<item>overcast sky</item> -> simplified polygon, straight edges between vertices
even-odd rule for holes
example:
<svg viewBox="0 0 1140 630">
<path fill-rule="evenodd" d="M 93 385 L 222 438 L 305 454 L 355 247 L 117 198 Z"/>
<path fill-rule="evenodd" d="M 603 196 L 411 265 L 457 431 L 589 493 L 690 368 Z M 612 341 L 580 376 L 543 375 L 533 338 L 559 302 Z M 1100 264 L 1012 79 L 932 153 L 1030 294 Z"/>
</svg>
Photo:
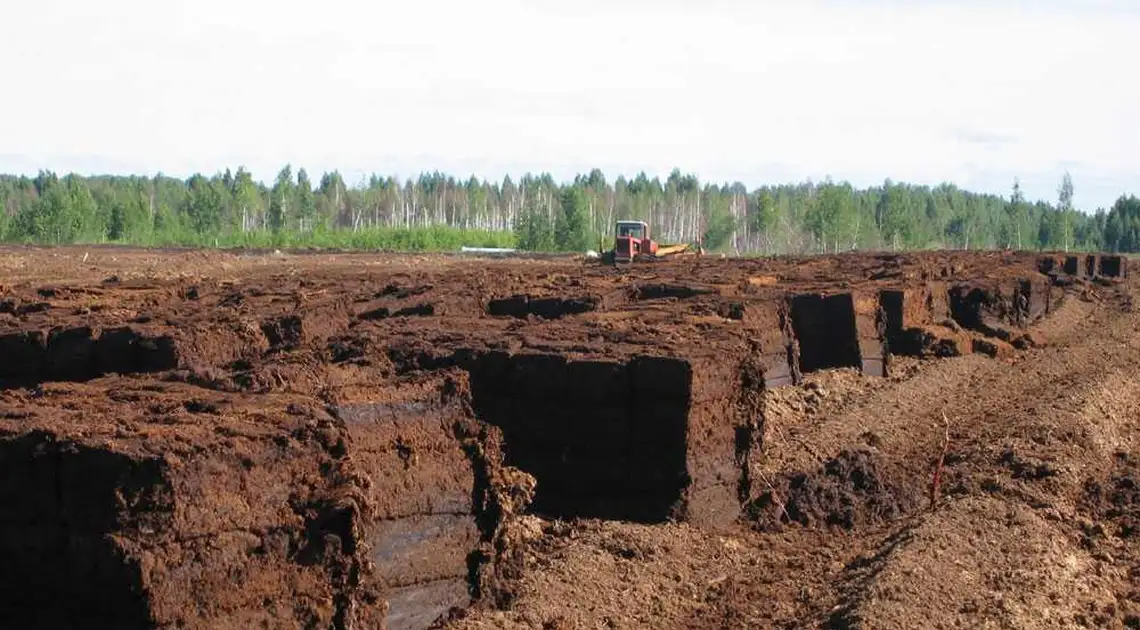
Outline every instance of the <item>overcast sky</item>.
<svg viewBox="0 0 1140 630">
<path fill-rule="evenodd" d="M 7 3 L 0 26 L 0 58 L 5 60 L 0 99 L 0 171 L 34 173 L 38 170 L 186 175 L 245 164 L 258 178 L 270 179 L 286 161 L 318 173 L 338 167 L 353 184 L 367 171 L 406 177 L 427 169 L 491 178 L 547 170 L 561 180 L 597 165 L 611 177 L 643 171 L 664 176 L 675 166 L 706 181 L 741 181 L 749 186 L 828 177 L 866 187 L 891 179 L 933 184 L 948 180 L 967 188 L 1006 194 L 1017 175 L 1030 198 L 1053 198 L 1064 170 L 1072 172 L 1079 208 L 1108 207 L 1122 192 L 1140 193 L 1140 81 L 1136 76 L 1140 3 L 1127 1 L 837 0 L 766 2 L 759 0 L 548 0 L 420 1 L 38 0 Z"/>
</svg>

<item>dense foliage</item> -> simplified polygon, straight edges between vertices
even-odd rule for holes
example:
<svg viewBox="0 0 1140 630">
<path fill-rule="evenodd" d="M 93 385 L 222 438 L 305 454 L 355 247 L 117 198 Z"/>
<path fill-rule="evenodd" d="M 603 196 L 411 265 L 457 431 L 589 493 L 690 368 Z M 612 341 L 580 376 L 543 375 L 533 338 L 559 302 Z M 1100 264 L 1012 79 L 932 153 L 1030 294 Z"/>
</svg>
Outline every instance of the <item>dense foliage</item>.
<svg viewBox="0 0 1140 630">
<path fill-rule="evenodd" d="M 949 183 L 933 187 L 886 181 L 880 186 L 858 190 L 846 182 L 808 182 L 747 189 L 742 183 L 713 185 L 676 170 L 665 180 L 643 174 L 610 182 L 597 170 L 560 184 L 547 174 L 490 182 L 473 178 L 460 180 L 435 172 L 404 181 L 376 176 L 350 187 L 338 172 L 324 173 L 314 185 L 307 172 L 289 165 L 268 185 L 254 180 L 245 169 L 183 180 L 167 177 L 58 175 L 45 171 L 34 177 L 0 176 L 0 235 L 7 241 L 48 243 L 113 242 L 148 245 L 255 246 L 306 246 L 405 249 L 458 249 L 461 245 L 575 251 L 607 246 L 616 219 L 648 220 L 655 238 L 663 242 L 701 242 L 709 250 L 770 254 L 871 249 L 936 248 L 1094 249 L 1140 251 L 1140 199 L 1123 196 L 1110 211 L 1081 212 L 1072 207 L 1073 183 L 1067 174 L 1059 185 L 1057 203 L 1026 202 L 1016 181 L 1008 197 L 967 192 Z"/>
</svg>

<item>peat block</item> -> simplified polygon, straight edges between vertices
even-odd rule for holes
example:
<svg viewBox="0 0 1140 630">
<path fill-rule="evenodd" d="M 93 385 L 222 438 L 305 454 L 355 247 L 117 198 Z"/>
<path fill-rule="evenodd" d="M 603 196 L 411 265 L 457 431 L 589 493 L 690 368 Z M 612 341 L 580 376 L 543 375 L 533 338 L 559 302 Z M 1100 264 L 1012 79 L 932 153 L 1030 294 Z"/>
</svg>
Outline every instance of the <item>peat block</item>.
<svg viewBox="0 0 1140 630">
<path fill-rule="evenodd" d="M 423 628 L 448 608 L 470 603 L 469 577 L 482 556 L 475 551 L 499 526 L 488 502 L 489 482 L 496 475 L 498 438 L 471 418 L 464 373 L 448 372 L 398 381 L 327 410 L 318 401 L 291 395 L 244 396 L 203 391 L 183 384 L 107 377 L 82 384 L 46 384 L 41 391 L 0 391 L 0 529 L 6 534 L 0 541 L 0 588 L 9 604 L 0 610 L 3 627 L 338 627 L 342 624 L 375 627 Z"/>
</svg>

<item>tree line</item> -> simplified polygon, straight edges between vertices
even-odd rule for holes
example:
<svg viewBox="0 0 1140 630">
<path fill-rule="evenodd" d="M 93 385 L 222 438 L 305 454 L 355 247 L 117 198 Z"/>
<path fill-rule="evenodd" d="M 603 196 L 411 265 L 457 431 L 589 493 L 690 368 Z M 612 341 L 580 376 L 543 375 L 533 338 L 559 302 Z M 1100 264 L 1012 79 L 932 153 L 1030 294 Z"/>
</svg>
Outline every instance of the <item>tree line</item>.
<svg viewBox="0 0 1140 630">
<path fill-rule="evenodd" d="M 181 179 L 165 176 L 83 176 L 42 171 L 34 177 L 0 175 L 0 235 L 5 241 L 52 244 L 98 242 L 150 245 L 245 246 L 313 246 L 412 249 L 457 249 L 460 245 L 510 247 L 539 251 L 581 251 L 609 246 L 617 219 L 647 220 L 657 241 L 700 243 L 708 250 L 744 254 L 818 253 L 856 249 L 985 248 L 1140 251 L 1140 199 L 1123 195 L 1110 209 L 1086 213 L 1073 208 L 1073 182 L 1067 173 L 1062 179 L 1055 202 L 1026 200 L 1016 180 L 1008 197 L 970 192 L 946 182 L 935 187 L 890 181 L 866 189 L 830 180 L 748 188 L 741 183 L 709 183 L 675 169 L 665 180 L 642 173 L 609 181 L 598 169 L 561 183 L 547 173 L 493 182 L 473 177 L 460 179 L 434 171 L 404 180 L 373 175 L 350 186 L 338 171 L 327 172 L 314 182 L 306 170 L 286 165 L 270 183 L 257 182 L 245 168 Z"/>
</svg>

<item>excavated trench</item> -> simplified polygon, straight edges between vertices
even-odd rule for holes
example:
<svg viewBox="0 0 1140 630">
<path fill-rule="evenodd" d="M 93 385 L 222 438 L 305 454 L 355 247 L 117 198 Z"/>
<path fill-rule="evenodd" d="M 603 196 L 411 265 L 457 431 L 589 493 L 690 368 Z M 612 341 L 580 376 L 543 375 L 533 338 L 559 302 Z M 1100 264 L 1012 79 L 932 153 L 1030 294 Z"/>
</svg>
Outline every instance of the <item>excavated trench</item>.
<svg viewBox="0 0 1140 630">
<path fill-rule="evenodd" d="M 1065 256 L 1062 268 L 1065 273 L 1074 276 L 1079 276 L 1083 273 L 1085 266 L 1082 264 L 1081 257 L 1077 256 Z"/>
<path fill-rule="evenodd" d="M 1042 274 L 1053 276 L 1060 274 L 1072 277 L 1078 277 L 1114 279 L 1121 279 L 1127 277 L 1127 258 L 1119 255 L 1099 254 L 1092 254 L 1084 256 L 1062 255 L 1055 254 L 1042 256 L 1037 261 L 1037 270 Z"/>
<path fill-rule="evenodd" d="M 861 362 L 856 327 L 854 304 L 851 293 L 831 295 L 820 295 L 810 294 L 794 296 L 791 300 L 791 317 L 795 336 L 799 343 L 799 367 L 801 372 L 806 373 L 830 368 L 861 367 Z"/>
<path fill-rule="evenodd" d="M 525 294 L 491 300 L 487 306 L 487 314 L 494 316 L 507 316 L 524 319 L 531 315 L 546 319 L 557 319 L 570 315 L 574 315 L 593 311 L 597 309 L 599 300 L 592 296 L 574 298 L 552 297 L 534 297 Z"/>
<path fill-rule="evenodd" d="M 692 377 L 689 362 L 679 359 L 640 357 L 625 361 L 595 360 L 567 360 L 564 356 L 548 354 L 512 354 L 494 351 L 469 355 L 460 363 L 471 375 L 473 407 L 478 418 L 503 430 L 506 463 L 533 474 L 538 481 L 532 511 L 557 518 L 591 517 L 653 522 L 669 518 L 689 482 L 685 450 L 688 413 L 692 402 Z"/>
<path fill-rule="evenodd" d="M 178 364 L 173 338 L 166 336 L 146 336 L 129 327 L 120 327 L 97 332 L 88 326 L 64 329 L 21 331 L 0 336 L 0 382 L 26 385 L 47 381 L 75 381 L 86 380 L 101 374 L 155 372 L 172 369 Z"/>
<path fill-rule="evenodd" d="M 1126 268 L 1127 259 L 1121 256 L 1112 256 L 1104 255 L 1100 257 L 1099 274 L 1104 277 L 1113 278 L 1120 278 L 1126 276 L 1127 272 L 1127 266 Z"/>
<path fill-rule="evenodd" d="M 795 383 L 801 374 L 832 368 L 856 368 L 871 376 L 885 376 L 891 353 L 921 356 L 927 351 L 921 326 L 948 320 L 969 331 L 1009 337 L 1008 327 L 1025 327 L 1048 312 L 1059 296 L 1043 277 L 994 285 L 933 283 L 863 295 L 850 293 L 792 295 L 783 307 L 779 303 L 739 304 L 734 311 L 759 342 L 709 358 L 634 355 L 627 358 L 570 358 L 562 354 L 464 349 L 453 354 L 412 361 L 418 370 L 457 365 L 469 373 L 475 416 L 503 431 L 505 462 L 533 474 L 538 483 L 531 511 L 556 518 L 588 517 L 653 522 L 679 518 L 712 524 L 733 521 L 752 496 L 747 463 L 764 421 L 755 402 L 762 389 Z M 671 298 L 685 292 L 672 289 Z M 782 330 L 785 314 L 789 330 Z"/>
<path fill-rule="evenodd" d="M 856 368 L 871 376 L 885 376 L 889 353 L 921 355 L 924 350 L 909 332 L 918 324 L 949 318 L 966 330 L 1003 333 L 997 326 L 1024 326 L 1043 315 L 1051 305 L 1047 283 L 1022 280 L 998 287 L 931 284 L 905 290 L 885 290 L 867 297 L 851 293 L 792 295 L 785 310 L 777 305 L 744 305 L 737 309 L 746 324 L 756 311 L 767 327 L 756 331 L 765 342 L 714 358 L 635 356 L 623 359 L 570 358 L 562 354 L 492 350 L 462 350 L 453 355 L 413 361 L 417 369 L 456 365 L 470 374 L 475 417 L 503 430 L 505 462 L 533 474 L 538 483 L 531 511 L 552 518 L 586 517 L 651 522 L 680 519 L 719 525 L 736 519 L 752 495 L 747 463 L 764 421 L 754 402 L 763 388 L 789 384 L 795 375 L 833 368 Z M 792 352 L 785 347 L 786 335 L 773 325 L 785 311 L 790 323 Z"/>
</svg>

